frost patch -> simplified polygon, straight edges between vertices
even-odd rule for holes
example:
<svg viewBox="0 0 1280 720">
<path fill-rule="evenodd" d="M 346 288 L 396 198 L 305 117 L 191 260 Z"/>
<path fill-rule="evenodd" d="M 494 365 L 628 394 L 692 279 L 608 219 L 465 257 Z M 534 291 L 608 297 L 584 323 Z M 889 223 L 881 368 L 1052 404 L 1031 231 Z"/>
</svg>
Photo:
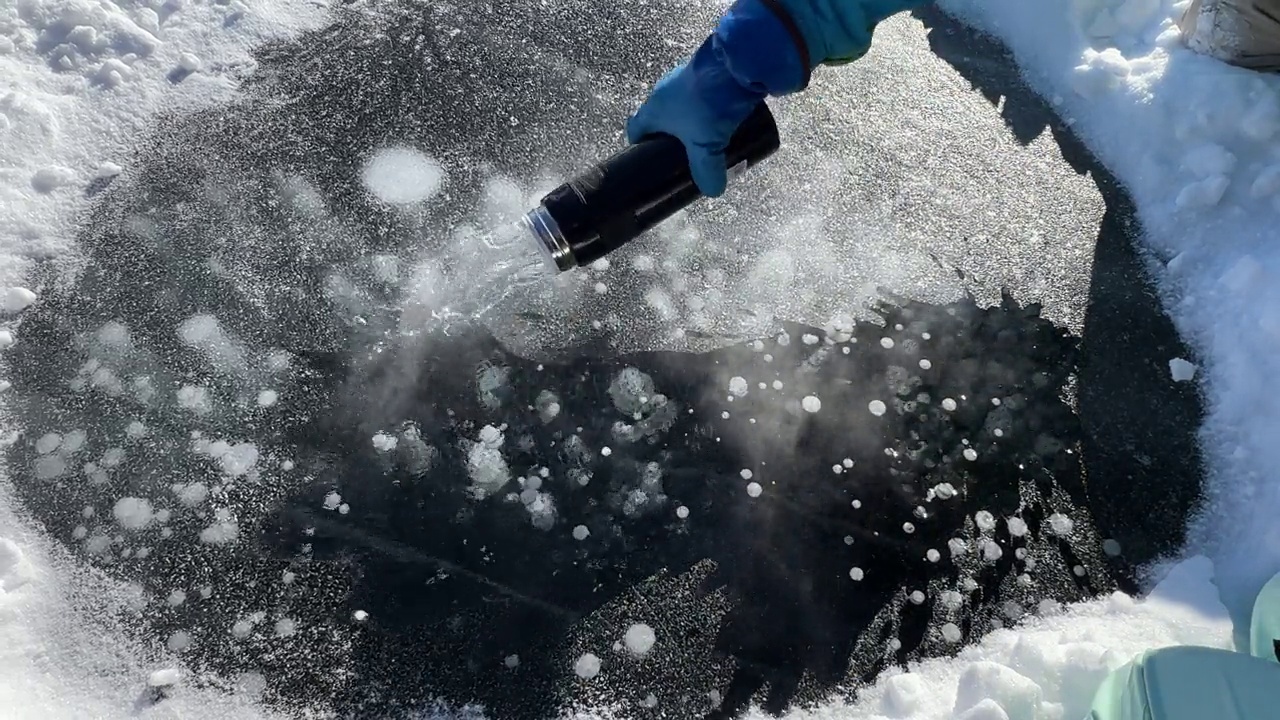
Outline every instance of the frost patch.
<svg viewBox="0 0 1280 720">
<path fill-rule="evenodd" d="M 193 443 L 193 451 L 197 453 L 217 460 L 223 473 L 230 477 L 239 477 L 247 475 L 254 470 L 259 458 L 259 452 L 255 444 L 247 442 L 232 444 L 224 440 L 210 441 L 203 438 L 197 438 Z"/>
<path fill-rule="evenodd" d="M 426 201 L 435 196 L 444 184 L 446 177 L 443 168 L 437 161 L 414 149 L 406 147 L 388 147 L 377 150 L 368 160 L 361 171 L 361 181 L 366 190 L 383 202 L 396 205 L 410 205 Z"/>
<path fill-rule="evenodd" d="M 215 522 L 201 531 L 199 536 L 201 541 L 206 544 L 221 545 L 234 543 L 238 538 L 239 530 L 237 521 L 230 510 L 224 508 L 216 511 L 215 516 Z"/>
<path fill-rule="evenodd" d="M 115 503 L 112 513 L 116 521 L 125 529 L 135 531 L 144 529 L 150 525 L 155 518 L 153 507 L 150 501 L 142 498 L 132 497 L 124 497 Z"/>
</svg>

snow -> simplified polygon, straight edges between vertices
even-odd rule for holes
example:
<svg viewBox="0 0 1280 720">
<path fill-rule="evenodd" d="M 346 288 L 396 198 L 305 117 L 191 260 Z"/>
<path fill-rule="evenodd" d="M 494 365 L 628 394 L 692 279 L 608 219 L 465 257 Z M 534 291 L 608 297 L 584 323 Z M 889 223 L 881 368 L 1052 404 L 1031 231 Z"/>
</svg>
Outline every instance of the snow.
<svg viewBox="0 0 1280 720">
<path fill-rule="evenodd" d="M 1093 694 L 1105 674 L 1147 649 L 1183 644 L 1223 648 L 1231 646 L 1231 624 L 1214 586 L 1213 567 L 1207 558 L 1198 555 L 1170 568 L 1148 597 L 1139 601 L 1120 593 L 1062 609 L 1050 603 L 1037 613 L 1024 616 L 1016 627 L 998 630 L 959 651 L 955 657 L 913 662 L 905 669 L 888 670 L 852 704 L 837 701 L 816 709 L 793 712 L 783 716 L 797 720 L 953 720 L 957 718 L 1019 718 L 1030 720 L 1086 717 Z M 960 642 L 959 627 L 947 622 L 938 631 L 947 642 Z M 753 711 L 746 717 L 761 720 L 768 716 Z"/>
</svg>

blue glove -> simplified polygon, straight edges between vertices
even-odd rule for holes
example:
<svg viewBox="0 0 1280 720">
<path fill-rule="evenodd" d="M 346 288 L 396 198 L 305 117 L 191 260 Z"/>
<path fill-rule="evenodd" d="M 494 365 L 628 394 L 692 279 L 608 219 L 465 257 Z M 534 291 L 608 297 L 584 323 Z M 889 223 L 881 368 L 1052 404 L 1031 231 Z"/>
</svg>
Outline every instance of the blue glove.
<svg viewBox="0 0 1280 720">
<path fill-rule="evenodd" d="M 931 0 L 738 0 L 726 12 L 713 32 L 687 62 L 664 75 L 627 125 L 628 142 L 635 143 L 649 135 L 661 132 L 676 136 L 685 146 L 694 180 L 702 194 L 713 198 L 723 194 L 728 181 L 724 151 L 733 133 L 759 102 L 768 97 L 795 93 L 807 87 L 812 70 L 818 65 L 851 62 L 867 51 L 875 25 L 896 12 L 927 3 Z"/>
</svg>

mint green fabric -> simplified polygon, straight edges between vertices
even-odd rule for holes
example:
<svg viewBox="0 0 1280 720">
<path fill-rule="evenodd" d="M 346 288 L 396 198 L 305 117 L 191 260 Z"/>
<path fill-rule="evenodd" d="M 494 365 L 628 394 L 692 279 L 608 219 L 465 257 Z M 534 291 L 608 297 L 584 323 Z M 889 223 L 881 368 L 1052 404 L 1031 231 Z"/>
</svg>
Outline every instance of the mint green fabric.
<svg viewBox="0 0 1280 720">
<path fill-rule="evenodd" d="M 1250 652 L 1253 656 L 1278 663 L 1276 642 L 1280 641 L 1280 575 L 1276 575 L 1264 586 L 1255 602 L 1251 624 Z M 1276 715 L 1280 719 L 1280 708 Z"/>
<path fill-rule="evenodd" d="M 1159 649 L 1144 653 L 1109 675 L 1097 691 L 1087 720 L 1275 720 L 1280 717 L 1280 664 L 1259 659 L 1247 654 L 1210 648 L 1178 646 Z"/>
</svg>

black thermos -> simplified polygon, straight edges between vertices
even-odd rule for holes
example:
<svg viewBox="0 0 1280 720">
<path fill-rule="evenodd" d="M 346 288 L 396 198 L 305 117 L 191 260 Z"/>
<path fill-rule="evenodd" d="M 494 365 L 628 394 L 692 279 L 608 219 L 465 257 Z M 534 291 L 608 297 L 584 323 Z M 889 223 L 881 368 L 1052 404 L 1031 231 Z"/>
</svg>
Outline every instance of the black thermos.
<svg viewBox="0 0 1280 720">
<path fill-rule="evenodd" d="M 558 273 L 590 264 L 654 227 L 702 196 L 693 181 L 684 146 L 675 136 L 659 133 L 639 141 L 544 196 L 540 205 L 525 215 L 524 222 L 532 232 L 545 259 Z M 778 128 L 768 106 L 762 101 L 739 127 L 726 148 L 726 164 L 731 177 L 765 159 L 780 147 Z"/>
</svg>

